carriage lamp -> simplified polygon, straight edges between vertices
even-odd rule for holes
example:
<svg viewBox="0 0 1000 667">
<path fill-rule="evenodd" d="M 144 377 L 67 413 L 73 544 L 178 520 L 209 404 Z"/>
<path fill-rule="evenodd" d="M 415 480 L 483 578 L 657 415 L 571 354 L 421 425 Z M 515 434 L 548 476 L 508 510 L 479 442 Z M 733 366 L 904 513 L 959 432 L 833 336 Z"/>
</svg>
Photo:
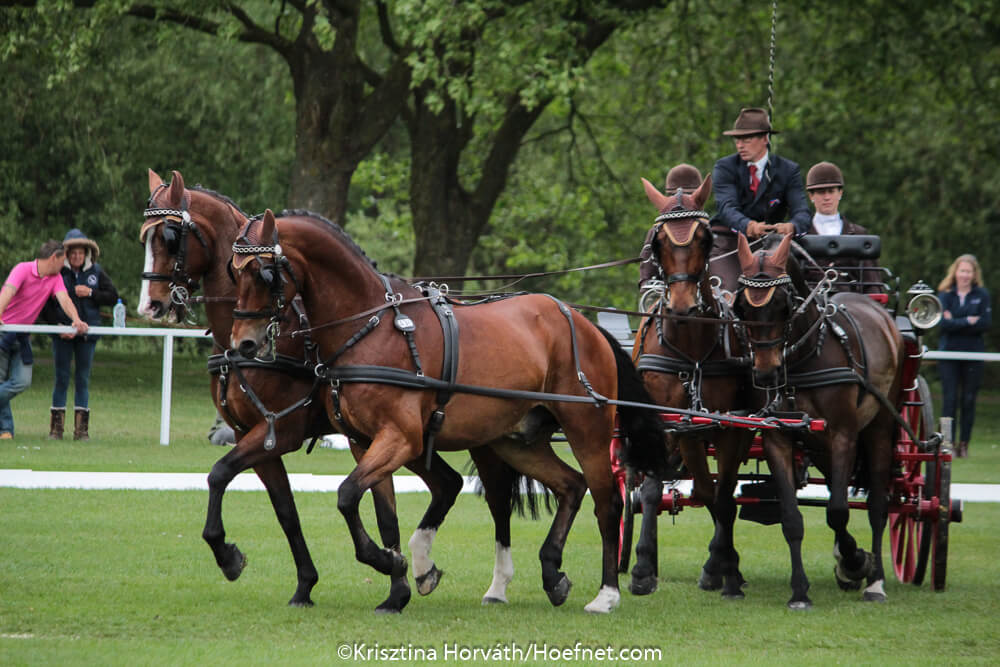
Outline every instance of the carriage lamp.
<svg viewBox="0 0 1000 667">
<path fill-rule="evenodd" d="M 942 318 L 943 308 L 941 303 L 931 288 L 922 281 L 918 281 L 906 291 L 910 298 L 907 308 L 907 314 L 908 318 L 915 329 L 926 330 L 930 329 L 937 325 Z"/>
</svg>

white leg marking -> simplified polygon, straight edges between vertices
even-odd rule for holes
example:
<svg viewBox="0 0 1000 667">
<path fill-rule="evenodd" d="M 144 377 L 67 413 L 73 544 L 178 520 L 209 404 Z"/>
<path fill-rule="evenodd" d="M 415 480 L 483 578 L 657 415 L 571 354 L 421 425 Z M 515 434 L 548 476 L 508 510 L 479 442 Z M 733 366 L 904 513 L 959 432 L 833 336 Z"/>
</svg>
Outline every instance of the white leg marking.
<svg viewBox="0 0 1000 667">
<path fill-rule="evenodd" d="M 884 579 L 880 579 L 865 588 L 863 597 L 867 600 L 874 601 L 885 601 L 887 597 L 884 590 Z"/>
<path fill-rule="evenodd" d="M 411 551 L 413 566 L 413 573 L 416 578 L 424 575 L 431 570 L 434 564 L 430 557 L 430 553 L 434 539 L 436 535 L 436 529 L 427 528 L 429 529 L 417 529 L 409 540 L 409 547 Z"/>
<path fill-rule="evenodd" d="M 511 553 L 509 547 L 504 547 L 501 543 L 497 542 L 495 546 L 495 564 L 493 574 L 493 579 L 489 588 L 483 598 L 484 603 L 498 601 L 505 603 L 508 601 L 506 595 L 506 590 L 513 577 L 514 569 Z"/>
<path fill-rule="evenodd" d="M 620 594 L 618 589 L 603 585 L 595 599 L 585 606 L 585 611 L 592 613 L 608 613 L 614 610 L 620 604 Z"/>
</svg>

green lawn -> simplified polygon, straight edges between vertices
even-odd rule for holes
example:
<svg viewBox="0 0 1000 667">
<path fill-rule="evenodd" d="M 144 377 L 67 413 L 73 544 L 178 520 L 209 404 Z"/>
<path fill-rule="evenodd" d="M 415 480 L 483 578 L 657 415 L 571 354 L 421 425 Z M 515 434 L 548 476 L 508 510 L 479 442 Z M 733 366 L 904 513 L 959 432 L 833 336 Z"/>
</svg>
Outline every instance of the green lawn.
<svg viewBox="0 0 1000 667">
<path fill-rule="evenodd" d="M 479 648 L 528 651 L 527 664 L 549 664 L 531 650 L 580 647 L 649 648 L 661 650 L 659 663 L 693 665 L 740 664 L 987 664 L 1000 652 L 1000 562 L 1000 504 L 966 504 L 965 522 L 952 525 L 946 592 L 899 584 L 889 571 L 887 605 L 862 604 L 859 594 L 839 591 L 832 578 L 831 537 L 820 509 L 806 507 L 805 565 L 812 581 L 812 612 L 787 611 L 789 560 L 780 527 L 737 522 L 737 541 L 748 586 L 744 602 L 727 602 L 695 585 L 711 530 L 705 510 L 693 509 L 660 520 L 660 591 L 640 599 L 623 590 L 622 606 L 608 617 L 589 617 L 581 609 L 599 590 L 599 540 L 589 499 L 576 519 L 564 556 L 564 568 L 575 584 L 568 603 L 553 610 L 541 589 L 537 554 L 549 521 L 514 520 L 515 578 L 506 607 L 482 607 L 479 602 L 494 568 L 492 523 L 481 499 L 463 494 L 441 530 L 432 555 L 446 574 L 439 589 L 426 599 L 415 596 L 402 616 L 386 618 L 371 613 L 387 591 L 384 578 L 356 561 L 333 493 L 299 493 L 296 497 L 306 538 L 320 573 L 312 610 L 287 608 L 296 581 L 288 547 L 264 492 L 230 492 L 223 507 L 228 539 L 237 543 L 250 560 L 239 581 L 226 582 L 201 538 L 207 498 L 205 492 L 141 491 L 23 490 L 4 488 L 0 498 L 0 665 L 321 664 L 390 661 L 366 651 L 402 647 L 416 663 L 441 664 L 447 650 Z M 46 440 L 52 366 L 40 358 L 33 387 L 14 402 L 18 438 L 0 446 L 0 469 L 206 472 L 223 451 L 204 437 L 213 415 L 202 358 L 176 359 L 171 445 L 159 446 L 159 355 L 98 350 L 92 390 L 93 440 L 87 443 Z M 996 396 L 985 395 L 971 458 L 955 462 L 955 482 L 1000 482 Z M 345 473 L 353 466 L 347 453 L 318 448 L 310 456 L 301 451 L 285 457 L 289 472 Z M 399 512 L 404 541 L 416 525 L 428 495 L 400 494 Z M 867 542 L 867 518 L 855 511 L 851 523 L 863 543 Z M 363 517 L 374 533 L 374 521 L 367 497 Z M 482 662 L 454 653 L 447 662 Z M 455 454 L 451 463 L 463 468 L 466 455 Z M 373 659 L 355 661 L 355 647 Z M 596 665 L 596 658 L 568 661 Z"/>
</svg>

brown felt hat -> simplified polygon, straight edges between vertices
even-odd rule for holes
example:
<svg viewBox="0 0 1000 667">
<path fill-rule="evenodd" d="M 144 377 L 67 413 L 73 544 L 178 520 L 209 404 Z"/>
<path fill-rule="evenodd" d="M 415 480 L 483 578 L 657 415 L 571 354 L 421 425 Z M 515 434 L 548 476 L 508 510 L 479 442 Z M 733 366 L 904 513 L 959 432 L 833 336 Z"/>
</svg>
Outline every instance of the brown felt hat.
<svg viewBox="0 0 1000 667">
<path fill-rule="evenodd" d="M 777 134 L 778 132 L 772 129 L 767 110 L 760 108 L 742 108 L 732 130 L 724 131 L 723 134 L 729 136 L 744 136 L 764 133 Z"/>
<path fill-rule="evenodd" d="M 840 169 L 833 163 L 824 161 L 813 165 L 808 171 L 806 179 L 806 190 L 810 190 L 834 187 L 844 188 L 843 176 Z"/>
<path fill-rule="evenodd" d="M 681 188 L 685 194 L 692 194 L 701 184 L 703 180 L 701 173 L 697 168 L 689 164 L 681 163 L 670 169 L 666 177 L 665 184 L 665 190 L 667 194 L 674 194 L 678 188 Z"/>
</svg>

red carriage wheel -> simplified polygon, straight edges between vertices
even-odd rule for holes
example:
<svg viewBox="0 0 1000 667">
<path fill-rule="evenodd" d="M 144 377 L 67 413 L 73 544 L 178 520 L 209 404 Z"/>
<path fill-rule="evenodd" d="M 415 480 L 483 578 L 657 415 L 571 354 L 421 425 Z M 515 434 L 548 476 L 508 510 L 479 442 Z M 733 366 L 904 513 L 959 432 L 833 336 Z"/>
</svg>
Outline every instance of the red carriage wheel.
<svg viewBox="0 0 1000 667">
<path fill-rule="evenodd" d="M 912 430 L 918 441 L 914 443 L 904 429 L 900 429 L 896 450 L 898 466 L 895 477 L 891 482 L 895 502 L 899 504 L 889 512 L 890 543 L 894 570 L 898 580 L 904 583 L 921 584 L 925 571 L 930 547 L 937 523 L 933 518 L 920 516 L 918 503 L 938 495 L 935 491 L 937 472 L 935 462 L 929 462 L 925 469 L 922 461 L 912 459 L 907 456 L 921 453 L 921 447 L 933 429 L 933 408 L 929 389 L 924 377 L 918 376 L 916 380 L 916 389 L 905 392 L 904 403 L 901 414 Z"/>
</svg>

